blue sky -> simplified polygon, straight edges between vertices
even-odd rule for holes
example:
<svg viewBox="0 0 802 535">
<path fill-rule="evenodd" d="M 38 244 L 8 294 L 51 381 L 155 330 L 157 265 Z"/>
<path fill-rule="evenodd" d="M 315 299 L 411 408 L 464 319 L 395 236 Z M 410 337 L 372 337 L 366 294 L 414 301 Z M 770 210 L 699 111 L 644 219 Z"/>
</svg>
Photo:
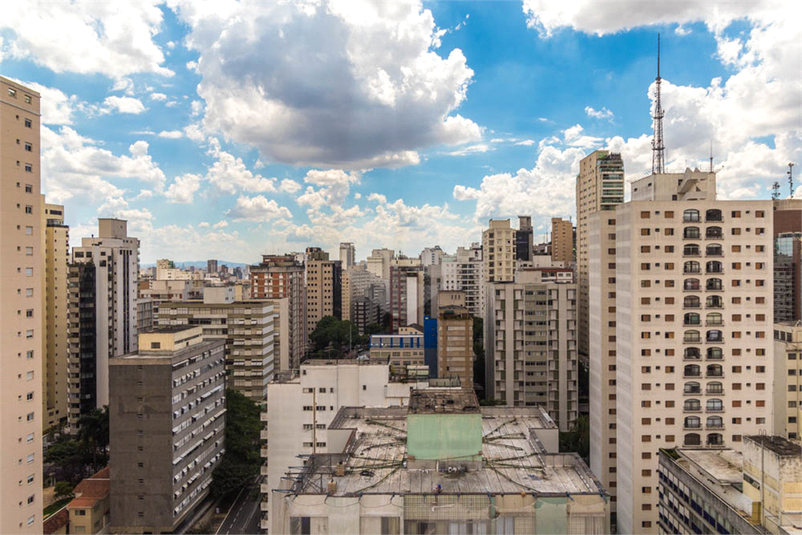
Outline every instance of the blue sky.
<svg viewBox="0 0 802 535">
<path fill-rule="evenodd" d="M 800 161 L 802 114 L 802 36 L 797 24 L 800 9 L 790 2 L 699 3 L 616 2 L 599 5 L 589 1 L 379 3 L 332 0 L 280 4 L 171 2 L 65 3 L 12 7 L 0 22 L 0 74 L 34 85 L 43 95 L 42 186 L 51 201 L 65 204 L 73 243 L 95 231 L 97 216 L 128 218 L 131 232 L 142 240 L 142 261 L 218 258 L 253 263 L 261 254 L 295 251 L 314 244 L 334 252 L 339 241 L 355 241 L 358 259 L 382 245 L 416 255 L 423 247 L 438 244 L 449 251 L 479 239 L 488 218 L 532 215 L 542 237 L 552 216 L 574 217 L 574 177 L 581 157 L 599 147 L 622 151 L 628 175 L 637 175 L 650 169 L 651 112 L 657 32 L 662 33 L 662 71 L 668 168 L 703 165 L 713 140 L 721 198 L 768 198 L 772 181 L 783 178 L 788 161 Z"/>
</svg>

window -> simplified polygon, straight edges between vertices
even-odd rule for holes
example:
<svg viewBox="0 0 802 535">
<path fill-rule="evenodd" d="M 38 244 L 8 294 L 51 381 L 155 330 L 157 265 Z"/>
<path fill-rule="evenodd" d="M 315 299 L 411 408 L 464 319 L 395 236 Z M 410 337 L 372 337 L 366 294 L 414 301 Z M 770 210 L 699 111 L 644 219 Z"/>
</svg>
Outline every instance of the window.
<svg viewBox="0 0 802 535">
<path fill-rule="evenodd" d="M 32 152 L 32 144 L 27 142 L 24 145 L 24 147 L 25 151 Z"/>
<path fill-rule="evenodd" d="M 16 98 L 16 90 L 12 88 L 8 88 L 8 96 L 12 98 Z"/>
<path fill-rule="evenodd" d="M 32 164 L 28 163 L 26 163 L 24 167 L 25 171 L 31 173 L 32 171 Z"/>
<path fill-rule="evenodd" d="M 26 118 L 25 120 L 24 118 L 24 126 L 27 128 L 32 128 L 32 122 L 30 119 Z"/>
</svg>

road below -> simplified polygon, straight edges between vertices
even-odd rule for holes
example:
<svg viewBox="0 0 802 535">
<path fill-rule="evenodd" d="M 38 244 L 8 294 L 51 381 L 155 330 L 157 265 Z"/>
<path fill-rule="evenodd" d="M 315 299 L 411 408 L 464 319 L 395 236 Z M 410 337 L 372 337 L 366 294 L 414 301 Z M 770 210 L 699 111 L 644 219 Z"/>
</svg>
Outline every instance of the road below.
<svg viewBox="0 0 802 535">
<path fill-rule="evenodd" d="M 238 494 L 227 515 L 216 533 L 219 535 L 230 535 L 253 534 L 260 533 L 260 514 L 259 483 L 257 482 L 245 488 Z"/>
</svg>

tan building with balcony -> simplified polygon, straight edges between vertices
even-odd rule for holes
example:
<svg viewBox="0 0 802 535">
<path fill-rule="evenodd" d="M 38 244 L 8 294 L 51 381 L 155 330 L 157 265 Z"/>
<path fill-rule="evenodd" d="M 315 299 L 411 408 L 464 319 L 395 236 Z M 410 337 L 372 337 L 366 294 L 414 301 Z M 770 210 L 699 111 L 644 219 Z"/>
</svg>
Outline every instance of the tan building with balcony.
<svg viewBox="0 0 802 535">
<path fill-rule="evenodd" d="M 514 280 L 514 272 L 516 257 L 516 230 L 510 227 L 510 219 L 500 220 L 494 220 L 490 219 L 488 230 L 483 231 L 482 244 L 485 282 L 490 283 Z"/>
</svg>

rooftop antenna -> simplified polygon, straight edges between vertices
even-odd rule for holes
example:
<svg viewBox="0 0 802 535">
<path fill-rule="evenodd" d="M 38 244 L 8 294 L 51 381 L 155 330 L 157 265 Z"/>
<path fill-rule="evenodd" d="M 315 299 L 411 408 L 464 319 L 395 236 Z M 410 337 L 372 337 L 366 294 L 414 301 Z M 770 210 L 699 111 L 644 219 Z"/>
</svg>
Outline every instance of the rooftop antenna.
<svg viewBox="0 0 802 535">
<path fill-rule="evenodd" d="M 709 159 L 710 161 L 709 172 L 713 174 L 713 149 L 712 138 L 710 141 L 710 155 Z"/>
<path fill-rule="evenodd" d="M 788 175 L 789 184 L 790 192 L 790 197 L 792 200 L 794 193 L 793 176 L 792 171 L 794 164 L 795 163 L 789 163 L 788 165 L 789 169 L 787 173 Z"/>
<path fill-rule="evenodd" d="M 773 201 L 775 201 L 779 200 L 781 194 L 780 193 L 780 183 L 777 181 L 775 181 L 772 186 L 772 192 L 771 197 Z"/>
<path fill-rule="evenodd" d="M 655 80 L 656 88 L 655 112 L 653 117 L 654 123 L 654 135 L 652 143 L 653 156 L 652 169 L 652 174 L 660 174 L 665 173 L 663 129 L 663 122 L 664 112 L 661 105 L 661 88 L 660 65 L 660 35 L 658 32 L 657 63 L 657 76 Z"/>
</svg>

